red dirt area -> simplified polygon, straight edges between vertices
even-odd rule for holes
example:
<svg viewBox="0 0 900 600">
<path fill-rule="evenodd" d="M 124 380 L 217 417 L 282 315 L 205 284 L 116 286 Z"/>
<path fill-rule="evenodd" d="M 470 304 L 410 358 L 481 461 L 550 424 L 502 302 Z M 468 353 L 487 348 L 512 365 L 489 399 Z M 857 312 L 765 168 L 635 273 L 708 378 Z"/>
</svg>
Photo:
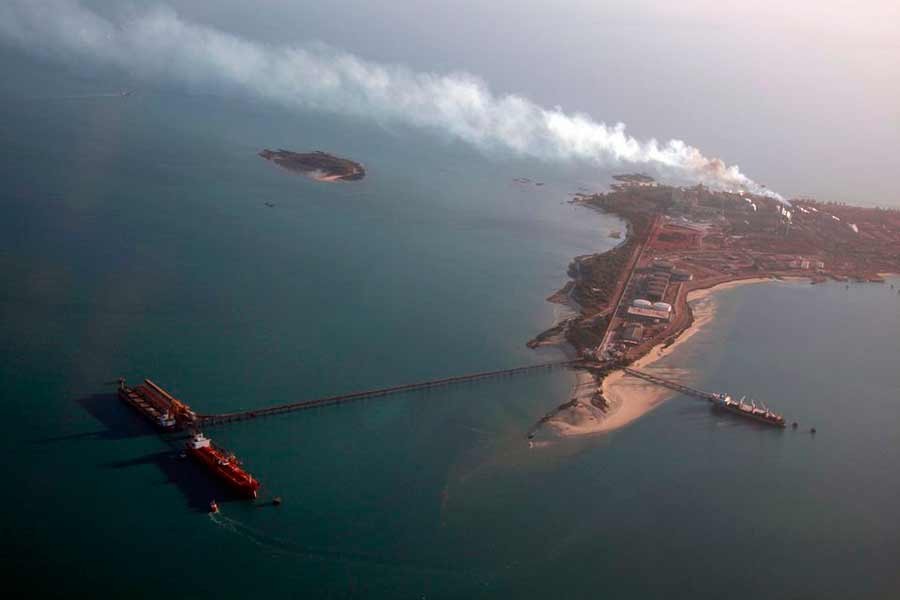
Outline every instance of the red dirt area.
<svg viewBox="0 0 900 600">
<path fill-rule="evenodd" d="M 650 241 L 650 245 L 655 249 L 664 250 L 691 250 L 700 248 L 700 241 L 703 236 L 702 232 L 695 229 L 668 223 L 660 227 L 657 231 L 654 238 Z"/>
</svg>

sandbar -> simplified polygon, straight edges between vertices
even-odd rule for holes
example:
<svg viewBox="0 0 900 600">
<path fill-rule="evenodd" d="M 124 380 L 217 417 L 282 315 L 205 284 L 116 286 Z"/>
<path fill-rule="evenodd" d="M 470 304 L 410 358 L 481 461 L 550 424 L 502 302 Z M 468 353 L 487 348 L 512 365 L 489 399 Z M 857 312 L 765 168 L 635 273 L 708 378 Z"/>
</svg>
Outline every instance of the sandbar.
<svg viewBox="0 0 900 600">
<path fill-rule="evenodd" d="M 677 393 L 668 389 L 625 374 L 623 370 L 618 370 L 606 376 L 598 388 L 594 375 L 583 371 L 577 373 L 577 382 L 571 398 L 578 401 L 571 406 L 562 409 L 546 420 L 545 426 L 559 436 L 566 437 L 605 433 L 624 427 L 650 412 Z M 725 282 L 711 287 L 691 291 L 686 298 L 693 316 L 693 323 L 680 333 L 674 342 L 667 345 L 662 342 L 630 366 L 636 369 L 640 369 L 662 377 L 684 381 L 692 375 L 688 370 L 659 366 L 659 361 L 668 356 L 714 319 L 715 305 L 711 298 L 715 293 L 745 285 L 776 281 L 771 278 L 751 278 Z M 598 390 L 606 401 L 606 408 L 601 408 L 590 402 Z"/>
</svg>

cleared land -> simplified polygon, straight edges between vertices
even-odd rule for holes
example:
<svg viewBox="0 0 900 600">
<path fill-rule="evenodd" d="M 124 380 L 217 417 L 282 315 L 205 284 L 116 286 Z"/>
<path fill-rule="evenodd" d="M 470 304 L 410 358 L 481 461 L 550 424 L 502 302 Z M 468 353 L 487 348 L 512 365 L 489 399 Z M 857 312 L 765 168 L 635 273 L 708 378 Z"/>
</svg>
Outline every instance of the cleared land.
<svg viewBox="0 0 900 600">
<path fill-rule="evenodd" d="M 644 175 L 617 176 L 611 192 L 593 195 L 579 194 L 573 201 L 620 216 L 629 223 L 627 241 L 609 252 L 575 258 L 569 268 L 570 282 L 550 299 L 571 302 L 579 313 L 528 342 L 532 346 L 564 340 L 571 345 L 593 379 L 593 386 L 581 381 L 576 396 L 542 419 L 542 423 L 566 425 L 555 428 L 562 433 L 606 430 L 601 424 L 623 401 L 605 398 L 598 384 L 609 374 L 675 342 L 695 321 L 687 298 L 690 293 L 731 282 L 776 278 L 807 278 L 813 283 L 829 280 L 882 282 L 881 273 L 900 273 L 900 211 L 822 203 L 807 198 L 784 203 L 772 198 L 743 193 L 717 192 L 701 186 L 686 188 L 661 185 Z M 598 423 L 591 428 L 579 425 L 585 418 Z M 586 414 L 574 423 L 574 414 Z"/>
</svg>

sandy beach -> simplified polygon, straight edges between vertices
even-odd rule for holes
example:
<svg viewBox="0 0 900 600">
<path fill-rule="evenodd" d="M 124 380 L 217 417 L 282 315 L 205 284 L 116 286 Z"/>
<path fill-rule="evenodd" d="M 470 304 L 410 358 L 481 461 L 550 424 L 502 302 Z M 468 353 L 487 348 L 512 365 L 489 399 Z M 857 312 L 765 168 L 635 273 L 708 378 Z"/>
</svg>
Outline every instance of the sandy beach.
<svg viewBox="0 0 900 600">
<path fill-rule="evenodd" d="M 670 390 L 627 375 L 621 370 L 606 376 L 599 389 L 609 405 L 603 410 L 590 403 L 598 388 L 593 376 L 585 372 L 580 372 L 571 398 L 579 400 L 574 406 L 561 410 L 545 422 L 546 427 L 558 435 L 565 437 L 604 433 L 618 429 L 625 426 L 651 411 L 676 394 Z M 662 358 L 667 357 L 709 323 L 715 316 L 714 294 L 725 290 L 752 284 L 777 281 L 769 278 L 754 278 L 727 282 L 708 288 L 695 290 L 689 293 L 687 299 L 694 317 L 692 325 L 681 333 L 673 344 L 666 346 L 660 344 L 633 364 L 633 368 L 644 370 L 663 377 L 684 381 L 691 373 L 681 369 L 661 367 L 658 363 Z"/>
<path fill-rule="evenodd" d="M 330 175 L 323 171 L 319 170 L 315 170 L 303 173 L 308 177 L 316 181 L 323 182 L 336 182 L 344 180 L 341 175 Z"/>
</svg>

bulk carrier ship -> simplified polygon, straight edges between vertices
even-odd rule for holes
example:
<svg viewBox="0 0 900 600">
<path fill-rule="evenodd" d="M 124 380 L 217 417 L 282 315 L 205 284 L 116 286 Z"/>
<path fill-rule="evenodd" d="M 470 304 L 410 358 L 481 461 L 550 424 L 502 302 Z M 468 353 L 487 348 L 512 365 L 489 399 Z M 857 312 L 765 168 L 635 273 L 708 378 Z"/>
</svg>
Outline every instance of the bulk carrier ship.
<svg viewBox="0 0 900 600">
<path fill-rule="evenodd" d="M 255 478 L 242 468 L 241 463 L 234 454 L 214 445 L 211 440 L 196 429 L 202 419 L 187 405 L 147 378 L 140 384 L 130 388 L 123 377 L 118 380 L 118 397 L 142 415 L 159 429 L 166 432 L 187 429 L 195 431 L 186 445 L 186 453 L 195 459 L 232 490 L 242 497 L 256 499 L 260 484 Z"/>
<path fill-rule="evenodd" d="M 726 394 L 711 394 L 709 398 L 714 407 L 769 425 L 783 428 L 785 425 L 785 418 L 764 406 L 758 406 L 752 401 L 746 404 L 743 397 L 740 401 L 736 401 Z"/>
<path fill-rule="evenodd" d="M 183 427 L 196 421 L 197 416 L 188 406 L 174 397 L 149 379 L 145 379 L 143 383 L 130 388 L 123 377 L 118 382 L 118 397 L 124 402 L 136 410 L 158 428 L 164 431 L 172 431 Z"/>
</svg>

